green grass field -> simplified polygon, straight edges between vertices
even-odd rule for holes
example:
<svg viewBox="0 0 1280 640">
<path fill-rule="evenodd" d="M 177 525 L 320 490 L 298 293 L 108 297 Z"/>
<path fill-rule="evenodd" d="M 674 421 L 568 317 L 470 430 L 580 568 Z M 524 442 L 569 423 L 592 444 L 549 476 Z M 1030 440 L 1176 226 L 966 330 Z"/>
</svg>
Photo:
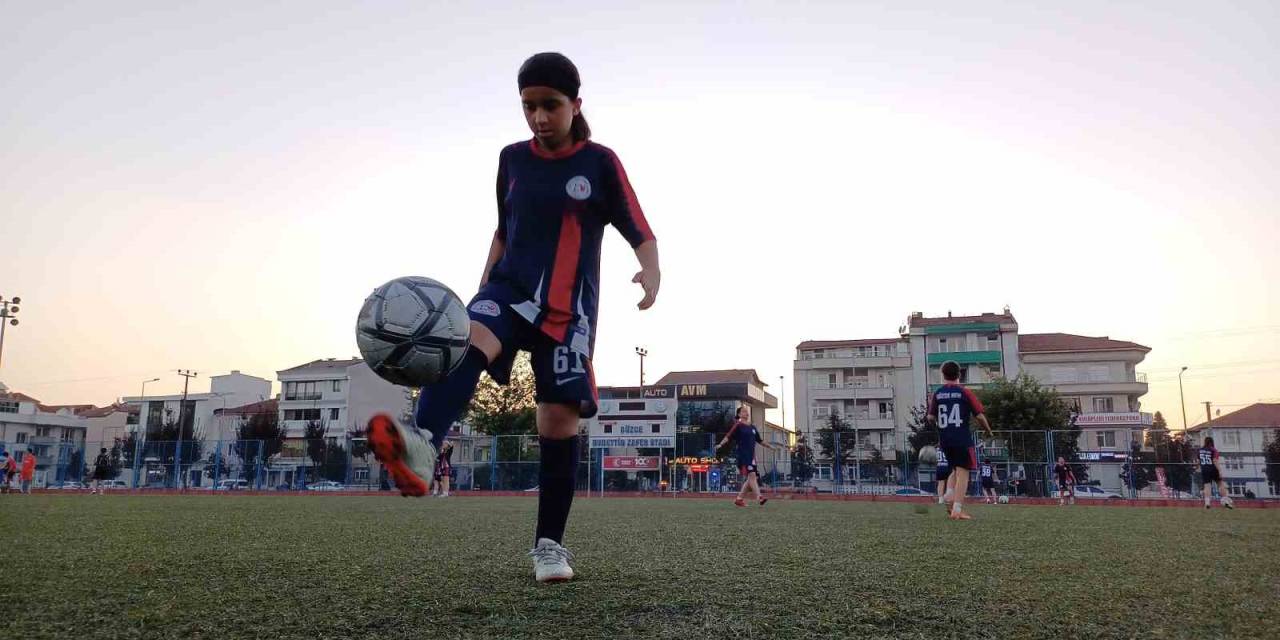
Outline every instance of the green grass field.
<svg viewBox="0 0 1280 640">
<path fill-rule="evenodd" d="M 578 499 L 567 536 L 579 576 L 572 584 L 535 585 L 528 558 L 536 500 L 516 498 L 403 499 L 398 497 L 109 497 L 44 495 L 0 498 L 0 535 L 4 554 L 0 638 L 526 638 L 1115 637 L 1277 637 L 1280 633 L 1280 511 L 1080 507 L 974 506 L 974 522 L 946 522 L 939 507 L 887 503 L 774 501 L 764 508 L 738 509 L 725 500 Z"/>
</svg>

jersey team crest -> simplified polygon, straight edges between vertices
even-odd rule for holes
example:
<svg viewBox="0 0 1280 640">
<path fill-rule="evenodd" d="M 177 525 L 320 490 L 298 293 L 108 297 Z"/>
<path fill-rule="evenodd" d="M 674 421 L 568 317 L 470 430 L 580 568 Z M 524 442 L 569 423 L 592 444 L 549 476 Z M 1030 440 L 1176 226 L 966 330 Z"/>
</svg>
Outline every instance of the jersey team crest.
<svg viewBox="0 0 1280 640">
<path fill-rule="evenodd" d="M 575 200 L 581 201 L 586 200 L 591 197 L 591 185 L 588 179 L 584 176 L 578 175 L 570 179 L 566 185 L 566 191 L 569 196 Z"/>
</svg>

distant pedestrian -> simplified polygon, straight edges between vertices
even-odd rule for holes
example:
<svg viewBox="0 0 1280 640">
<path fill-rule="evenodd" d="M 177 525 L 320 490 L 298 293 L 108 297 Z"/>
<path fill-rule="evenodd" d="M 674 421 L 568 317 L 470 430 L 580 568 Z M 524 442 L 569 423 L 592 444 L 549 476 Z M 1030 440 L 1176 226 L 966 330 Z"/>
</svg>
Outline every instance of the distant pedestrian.
<svg viewBox="0 0 1280 640">
<path fill-rule="evenodd" d="M 111 470 L 112 464 L 106 448 L 100 448 L 100 452 L 95 461 L 92 476 L 93 480 L 91 494 L 95 493 L 101 495 L 105 494 L 105 490 L 100 483 L 111 478 Z"/>
<path fill-rule="evenodd" d="M 24 455 L 20 470 L 21 490 L 23 494 L 30 494 L 31 485 L 37 461 L 36 455 L 31 450 L 27 450 Z"/>
</svg>

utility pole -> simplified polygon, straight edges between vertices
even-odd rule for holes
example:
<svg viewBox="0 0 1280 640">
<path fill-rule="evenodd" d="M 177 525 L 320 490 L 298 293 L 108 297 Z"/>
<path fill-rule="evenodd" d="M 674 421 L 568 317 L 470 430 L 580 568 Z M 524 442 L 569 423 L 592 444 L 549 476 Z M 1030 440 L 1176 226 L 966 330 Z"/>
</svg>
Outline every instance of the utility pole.
<svg viewBox="0 0 1280 640">
<path fill-rule="evenodd" d="M 644 359 L 648 354 L 648 350 L 637 346 L 635 348 L 635 352 L 640 358 L 640 386 L 644 387 Z"/>
<path fill-rule="evenodd" d="M 0 295 L 0 360 L 2 360 L 5 326 L 10 325 L 17 326 L 19 321 L 15 316 L 20 310 L 17 305 L 21 303 L 21 298 L 16 296 L 11 300 L 5 300 Z"/>
<path fill-rule="evenodd" d="M 177 440 L 175 452 L 175 481 L 180 483 L 177 489 L 186 484 L 182 481 L 181 470 L 181 460 L 183 429 L 185 424 L 185 414 L 189 382 L 191 378 L 198 376 L 198 373 L 187 370 L 177 370 L 177 374 L 184 377 L 184 388 L 179 410 L 179 417 L 177 427 Z"/>
<path fill-rule="evenodd" d="M 1181 409 L 1182 409 L 1183 433 L 1185 439 L 1187 427 L 1187 422 L 1185 404 L 1185 397 L 1183 392 L 1182 375 L 1188 370 L 1188 366 L 1182 366 L 1178 375 Z"/>
<path fill-rule="evenodd" d="M 1212 421 L 1211 406 L 1211 401 L 1206 401 L 1202 403 L 1205 405 L 1206 413 L 1206 421 Z"/>
</svg>

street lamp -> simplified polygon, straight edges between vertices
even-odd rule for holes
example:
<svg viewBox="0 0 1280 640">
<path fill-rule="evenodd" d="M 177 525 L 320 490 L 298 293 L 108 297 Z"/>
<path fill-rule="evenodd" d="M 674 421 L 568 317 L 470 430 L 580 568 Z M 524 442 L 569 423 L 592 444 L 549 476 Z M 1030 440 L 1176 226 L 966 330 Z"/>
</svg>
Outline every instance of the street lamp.
<svg viewBox="0 0 1280 640">
<path fill-rule="evenodd" d="M 17 305 L 21 303 L 21 298 L 16 296 L 11 300 L 5 300 L 0 295 L 0 360 L 2 360 L 4 334 L 6 325 L 18 326 L 19 321 L 15 316 L 20 310 Z"/>
<path fill-rule="evenodd" d="M 638 346 L 635 348 L 635 352 L 640 358 L 640 386 L 644 387 L 644 359 L 648 354 L 648 350 Z"/>
<path fill-rule="evenodd" d="M 1187 426 L 1187 422 L 1185 406 L 1185 398 L 1183 392 L 1182 375 L 1188 370 L 1188 366 L 1182 366 L 1178 376 L 1179 386 L 1182 416 L 1184 441 L 1186 436 Z"/>
</svg>

